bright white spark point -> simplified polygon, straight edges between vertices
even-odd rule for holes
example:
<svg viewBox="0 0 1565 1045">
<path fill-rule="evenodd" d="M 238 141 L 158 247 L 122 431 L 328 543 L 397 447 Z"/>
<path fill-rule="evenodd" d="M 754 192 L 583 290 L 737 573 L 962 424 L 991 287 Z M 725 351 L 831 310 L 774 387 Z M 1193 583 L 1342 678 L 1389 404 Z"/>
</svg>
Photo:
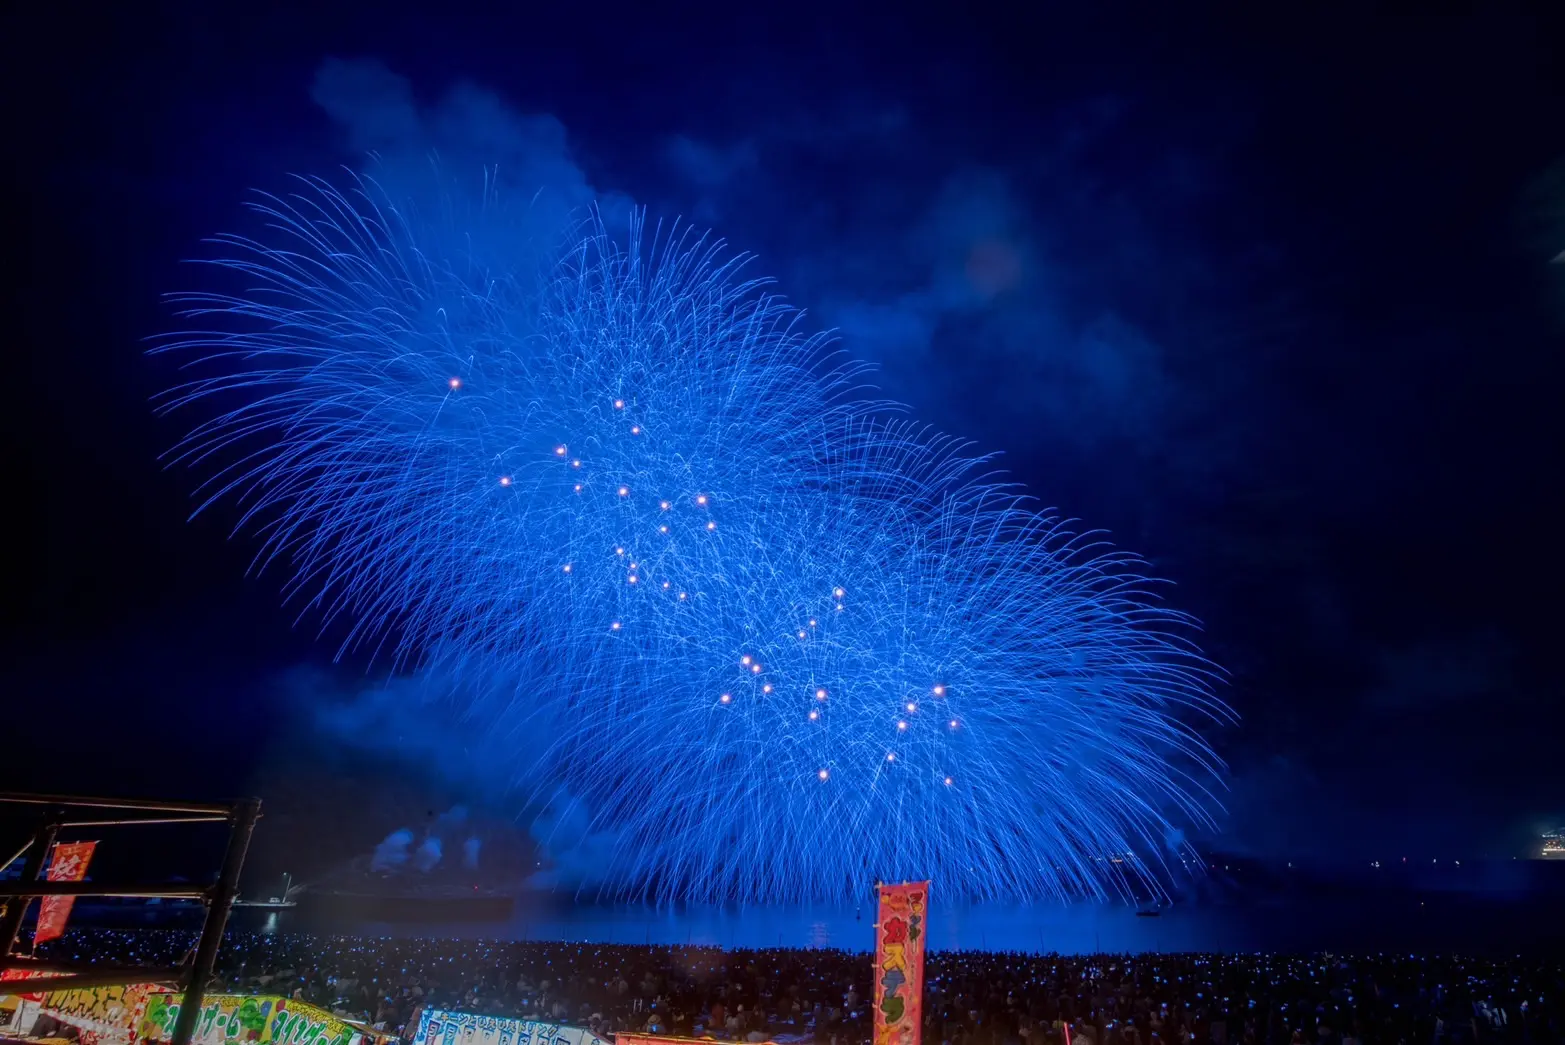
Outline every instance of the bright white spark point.
<svg viewBox="0 0 1565 1045">
<path fill-rule="evenodd" d="M 565 564 L 562 568 L 564 573 L 570 573 L 572 569 L 572 564 Z"/>
<path fill-rule="evenodd" d="M 894 753 L 888 753 L 885 759 L 889 762 L 894 762 L 896 757 Z"/>
<path fill-rule="evenodd" d="M 625 553 L 623 547 L 615 547 L 615 554 L 618 556 L 623 556 Z"/>
<path fill-rule="evenodd" d="M 814 710 L 809 712 L 809 719 L 812 721 L 818 720 L 819 716 L 819 712 Z"/>
<path fill-rule="evenodd" d="M 639 435 L 641 431 L 640 426 L 632 426 L 631 431 L 632 435 Z"/>
<path fill-rule="evenodd" d="M 622 486 L 618 488 L 618 492 L 619 496 L 624 497 L 628 496 L 629 492 L 628 487 Z"/>
<path fill-rule="evenodd" d="M 706 528 L 709 532 L 715 530 L 716 526 L 715 521 L 710 521 L 706 524 Z"/>
<path fill-rule="evenodd" d="M 824 701 L 827 697 L 827 691 L 823 688 L 818 688 L 815 695 L 817 700 Z"/>
<path fill-rule="evenodd" d="M 563 445 L 561 445 L 556 447 L 555 452 L 557 456 L 563 456 L 567 453 L 567 448 Z"/>
<path fill-rule="evenodd" d="M 671 504 L 668 500 L 660 501 L 660 509 L 665 511 L 671 509 Z"/>
<path fill-rule="evenodd" d="M 499 478 L 500 485 L 505 486 L 510 486 L 512 479 L 508 476 L 503 476 Z"/>
<path fill-rule="evenodd" d="M 613 404 L 615 409 L 624 409 L 624 401 L 621 399 L 616 399 Z"/>
<path fill-rule="evenodd" d="M 806 631 L 800 630 L 797 634 L 798 638 L 802 639 L 806 638 Z"/>
<path fill-rule="evenodd" d="M 948 776 L 944 778 L 944 782 L 946 786 L 951 786 L 953 782 L 953 778 Z"/>
<path fill-rule="evenodd" d="M 763 692 L 768 694 L 772 692 L 774 688 L 772 684 L 768 683 L 762 686 Z"/>
<path fill-rule="evenodd" d="M 576 484 L 574 487 L 574 492 L 579 493 L 581 492 L 583 488 L 581 484 Z"/>
<path fill-rule="evenodd" d="M 752 661 L 752 657 L 748 655 L 744 655 L 741 659 L 741 665 L 748 666 Z"/>
<path fill-rule="evenodd" d="M 638 564 L 634 562 L 629 564 L 629 569 L 633 571 L 639 568 Z"/>
<path fill-rule="evenodd" d="M 809 627 L 813 628 L 817 626 L 817 622 L 815 619 L 811 619 L 808 621 Z"/>
<path fill-rule="evenodd" d="M 621 629 L 621 623 L 617 621 L 610 623 L 611 630 L 616 631 Z"/>
<path fill-rule="evenodd" d="M 459 377 L 451 377 L 448 383 L 449 387 L 454 390 L 460 388 L 462 383 Z"/>
<path fill-rule="evenodd" d="M 898 729 L 904 731 L 906 730 L 908 725 L 906 721 L 900 721 L 896 724 Z"/>
<path fill-rule="evenodd" d="M 639 580 L 635 574 L 630 574 L 628 577 L 628 583 L 632 584 L 636 584 Z"/>
<path fill-rule="evenodd" d="M 945 693 L 945 687 L 941 685 L 934 686 L 932 691 L 935 696 L 943 696 Z"/>
<path fill-rule="evenodd" d="M 666 590 L 671 587 L 671 583 L 667 581 L 663 581 L 662 587 Z"/>
<path fill-rule="evenodd" d="M 958 727 L 958 723 L 956 719 L 952 719 L 949 724 L 950 728 L 954 729 Z"/>
<path fill-rule="evenodd" d="M 697 497 L 697 501 L 698 505 L 704 506 L 708 503 L 708 499 L 706 495 L 702 494 Z"/>
<path fill-rule="evenodd" d="M 725 693 L 720 696 L 720 702 L 726 704 L 730 702 L 732 698 L 730 694 Z"/>
<path fill-rule="evenodd" d="M 841 587 L 834 588 L 834 596 L 839 599 L 843 598 L 845 594 L 845 590 Z"/>
<path fill-rule="evenodd" d="M 669 527 L 666 525 L 660 525 L 659 529 L 661 533 L 666 534 L 669 532 Z"/>
<path fill-rule="evenodd" d="M 916 712 L 917 708 L 917 704 L 913 702 L 909 702 L 905 705 L 907 711 L 911 713 Z"/>
<path fill-rule="evenodd" d="M 836 610 L 841 613 L 844 609 L 844 606 L 840 603 L 836 605 Z"/>
<path fill-rule="evenodd" d="M 828 770 L 824 769 L 819 770 L 818 775 L 819 779 L 823 781 L 827 780 L 829 778 L 829 774 Z"/>
<path fill-rule="evenodd" d="M 760 673 L 762 670 L 762 666 L 758 663 L 751 666 L 752 673 Z"/>
<path fill-rule="evenodd" d="M 687 592 L 680 592 L 677 597 L 681 600 L 685 600 L 687 597 Z"/>
<path fill-rule="evenodd" d="M 581 468 L 581 461 L 578 459 L 573 459 L 571 462 L 571 466 L 574 468 Z"/>
</svg>

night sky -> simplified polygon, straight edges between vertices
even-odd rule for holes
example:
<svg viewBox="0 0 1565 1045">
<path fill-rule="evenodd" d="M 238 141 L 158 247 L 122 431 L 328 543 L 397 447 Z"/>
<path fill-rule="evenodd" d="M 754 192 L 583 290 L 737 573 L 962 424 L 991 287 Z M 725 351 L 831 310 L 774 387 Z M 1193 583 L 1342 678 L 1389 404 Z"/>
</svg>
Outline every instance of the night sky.
<svg viewBox="0 0 1565 1045">
<path fill-rule="evenodd" d="M 155 420 L 147 400 L 174 376 L 142 343 L 173 323 L 159 295 L 188 287 L 202 236 L 242 227 L 245 193 L 382 154 L 436 153 L 455 170 L 498 163 L 520 180 L 635 203 L 716 229 L 854 353 L 880 365 L 879 386 L 925 421 L 976 442 L 1040 499 L 1148 557 L 1205 627 L 1205 650 L 1231 674 L 1222 694 L 1243 721 L 1208 735 L 1232 768 L 1224 831 L 1201 845 L 1268 858 L 1512 856 L 1538 828 L 1565 820 L 1565 711 L 1561 711 L 1559 518 L 1565 323 L 1565 184 L 1565 17 L 1318 15 L 1284 22 L 1241 6 L 1191 19 L 1127 7 L 1101 18 L 974 8 L 895 19 L 832 7 L 712 8 L 680 17 L 579 5 L 478 16 L 457 5 L 160 5 L 98 12 L 31 4 L 6 16 L 11 206 L 10 528 L 0 785 L 158 795 L 261 793 L 277 823 L 319 826 L 332 808 L 366 838 L 389 832 L 408 811 L 474 799 L 426 754 L 405 766 L 396 736 L 330 734 L 320 714 L 386 682 L 388 666 L 333 657 L 335 636 L 280 603 L 281 575 L 245 575 L 255 545 L 222 510 L 189 523 L 191 477 L 158 465 L 184 422 Z"/>
</svg>

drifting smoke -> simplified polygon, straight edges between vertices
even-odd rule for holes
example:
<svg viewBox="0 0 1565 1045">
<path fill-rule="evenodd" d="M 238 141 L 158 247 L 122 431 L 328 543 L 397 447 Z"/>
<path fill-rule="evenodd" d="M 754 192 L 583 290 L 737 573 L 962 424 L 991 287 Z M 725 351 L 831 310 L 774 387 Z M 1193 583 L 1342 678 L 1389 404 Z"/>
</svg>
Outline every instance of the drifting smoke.
<svg viewBox="0 0 1565 1045">
<path fill-rule="evenodd" d="M 437 836 L 432 835 L 425 838 L 414 855 L 413 862 L 415 870 L 421 873 L 426 874 L 434 870 L 441 862 L 443 853 L 442 843 Z"/>
<path fill-rule="evenodd" d="M 377 872 L 390 872 L 400 870 L 407 865 L 410 857 L 410 849 L 414 840 L 413 832 L 405 827 L 392 832 L 380 843 L 376 846 L 371 859 L 371 870 Z"/>
</svg>

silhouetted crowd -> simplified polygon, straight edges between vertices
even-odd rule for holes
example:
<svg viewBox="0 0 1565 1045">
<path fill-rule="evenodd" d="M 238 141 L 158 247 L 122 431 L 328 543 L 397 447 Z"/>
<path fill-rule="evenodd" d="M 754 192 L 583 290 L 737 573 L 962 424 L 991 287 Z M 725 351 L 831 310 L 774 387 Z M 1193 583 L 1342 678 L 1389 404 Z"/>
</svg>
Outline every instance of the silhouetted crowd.
<svg viewBox="0 0 1565 1045">
<path fill-rule="evenodd" d="M 1067 956 L 945 951 L 927 956 L 923 1039 L 926 1045 L 1229 1045 L 1233 1043 L 1401 1043 L 1425 1045 L 1565 1042 L 1565 961 L 1516 958 L 1177 954 Z M 621 1030 L 730 1040 L 859 1045 L 871 1037 L 871 956 L 836 950 L 719 950 L 710 948 L 232 933 L 225 939 L 215 990 L 288 995 L 410 1039 L 426 1006 L 588 1027 L 605 1038 Z M 194 945 L 189 933 L 80 929 L 39 950 L 42 956 L 166 965 L 179 962 Z"/>
</svg>

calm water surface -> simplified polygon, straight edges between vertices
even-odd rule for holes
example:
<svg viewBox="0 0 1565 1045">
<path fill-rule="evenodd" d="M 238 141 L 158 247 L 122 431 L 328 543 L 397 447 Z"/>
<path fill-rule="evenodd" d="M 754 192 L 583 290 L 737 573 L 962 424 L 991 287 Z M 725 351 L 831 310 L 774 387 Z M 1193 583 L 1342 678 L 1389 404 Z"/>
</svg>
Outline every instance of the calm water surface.
<svg viewBox="0 0 1565 1045">
<path fill-rule="evenodd" d="M 1188 951 L 1503 951 L 1565 949 L 1565 906 L 1555 898 L 1464 895 L 1334 897 L 1328 900 L 1221 906 L 1175 905 L 1154 918 L 1139 917 L 1133 908 L 1109 904 L 1021 907 L 993 905 L 940 906 L 936 894 L 929 919 L 930 948 L 1073 953 Z M 636 944 L 700 944 L 729 948 L 792 947 L 867 950 L 872 947 L 873 907 L 738 907 L 692 906 L 668 909 L 628 905 L 580 905 L 524 901 L 506 922 L 352 923 L 248 912 L 250 927 L 279 931 L 314 930 L 382 935 L 517 939 Z"/>
</svg>

